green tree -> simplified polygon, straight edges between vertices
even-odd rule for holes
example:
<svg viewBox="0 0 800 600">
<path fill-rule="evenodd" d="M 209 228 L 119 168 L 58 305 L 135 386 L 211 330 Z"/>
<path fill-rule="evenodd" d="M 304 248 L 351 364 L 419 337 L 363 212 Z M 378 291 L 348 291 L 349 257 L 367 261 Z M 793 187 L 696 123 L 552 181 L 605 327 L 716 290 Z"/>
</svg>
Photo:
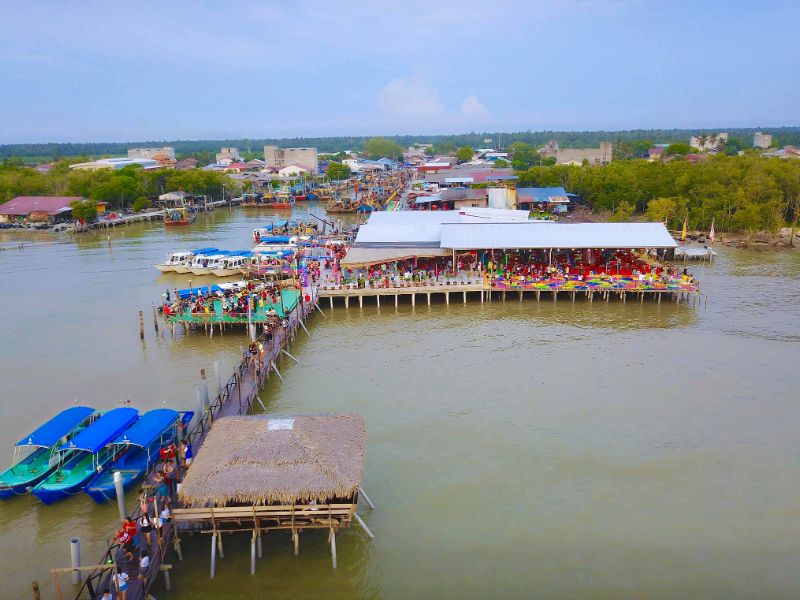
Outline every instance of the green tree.
<svg viewBox="0 0 800 600">
<path fill-rule="evenodd" d="M 674 229 L 678 228 L 682 222 L 686 213 L 687 201 L 685 198 L 675 197 L 667 198 L 656 198 L 649 201 L 647 205 L 646 215 L 647 221 L 658 222 L 665 222 L 669 228 Z"/>
<path fill-rule="evenodd" d="M 611 222 L 629 222 L 634 213 L 635 207 L 631 202 L 623 201 L 615 209 L 610 218 Z"/>
<path fill-rule="evenodd" d="M 671 143 L 667 148 L 665 152 L 666 155 L 685 155 L 691 153 L 693 149 L 689 144 L 683 143 Z"/>
<path fill-rule="evenodd" d="M 512 159 L 512 166 L 517 170 L 524 170 L 540 162 L 540 157 L 535 147 L 530 144 L 523 142 L 514 142 L 509 147 Z"/>
<path fill-rule="evenodd" d="M 346 179 L 350 177 L 352 172 L 350 167 L 346 165 L 336 162 L 331 161 L 329 164 L 326 176 L 331 180 L 336 181 Z"/>
<path fill-rule="evenodd" d="M 365 152 L 369 158 L 378 159 L 384 157 L 397 160 L 402 159 L 403 148 L 395 142 L 383 137 L 374 137 L 366 141 L 364 145 Z"/>
<path fill-rule="evenodd" d="M 456 157 L 459 162 L 466 162 L 472 160 L 474 153 L 471 147 L 463 146 L 456 151 Z"/>
<path fill-rule="evenodd" d="M 145 196 L 140 196 L 133 202 L 132 209 L 135 212 L 140 212 L 147 208 L 151 207 L 151 203 L 150 199 Z"/>
<path fill-rule="evenodd" d="M 498 160 L 494 161 L 493 166 L 495 168 L 505 168 L 509 167 L 509 162 L 506 161 L 502 159 L 496 159 Z"/>
<path fill-rule="evenodd" d="M 97 207 L 95 202 L 90 200 L 85 200 L 83 201 L 79 200 L 71 203 L 72 213 L 73 218 L 85 223 L 93 222 L 97 216 Z"/>
</svg>

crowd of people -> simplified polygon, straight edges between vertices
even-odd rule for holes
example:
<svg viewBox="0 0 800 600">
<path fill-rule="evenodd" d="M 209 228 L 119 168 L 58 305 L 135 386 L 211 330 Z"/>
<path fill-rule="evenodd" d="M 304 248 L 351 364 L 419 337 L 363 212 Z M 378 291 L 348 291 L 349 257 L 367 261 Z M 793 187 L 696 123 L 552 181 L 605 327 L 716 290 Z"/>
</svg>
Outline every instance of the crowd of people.
<svg viewBox="0 0 800 600">
<path fill-rule="evenodd" d="M 176 498 L 177 484 L 181 481 L 193 459 L 193 450 L 190 442 L 184 439 L 179 445 L 171 444 L 160 449 L 159 463 L 152 481 L 153 494 L 149 495 L 145 489 L 140 495 L 138 516 L 135 520 L 129 517 L 124 520 L 121 527 L 115 534 L 115 541 L 119 547 L 116 559 L 117 571 L 112 580 L 113 589 L 117 592 L 119 600 L 126 600 L 131 574 L 135 573 L 136 578 L 140 580 L 148 579 L 150 572 L 151 553 L 155 549 L 159 550 L 163 548 L 164 530 L 171 522 L 171 507 Z M 113 598 L 112 589 L 104 591 L 104 598 Z"/>
</svg>

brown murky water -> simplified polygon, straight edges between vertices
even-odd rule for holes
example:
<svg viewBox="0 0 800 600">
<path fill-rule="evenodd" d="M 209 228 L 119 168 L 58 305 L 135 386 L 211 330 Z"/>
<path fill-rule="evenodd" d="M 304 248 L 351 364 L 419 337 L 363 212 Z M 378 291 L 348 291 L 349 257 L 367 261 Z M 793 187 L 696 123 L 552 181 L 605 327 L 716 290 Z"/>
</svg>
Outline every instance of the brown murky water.
<svg viewBox="0 0 800 600">
<path fill-rule="evenodd" d="M 300 337 L 292 352 L 303 364 L 283 363 L 284 385 L 273 379 L 262 396 L 270 412 L 358 411 L 366 417 L 368 438 L 364 485 L 378 508 L 364 517 L 378 539 L 371 543 L 358 527 L 343 533 L 338 541 L 339 570 L 332 572 L 325 534 L 303 536 L 300 557 L 292 556 L 288 535 L 269 534 L 256 576 L 249 576 L 249 538 L 229 538 L 214 580 L 208 578 L 209 542 L 206 536 L 186 540 L 184 563 L 175 562 L 172 594 L 156 588 L 158 598 L 334 597 L 437 598 L 797 597 L 800 593 L 798 524 L 800 517 L 800 388 L 800 253 L 722 249 L 713 267 L 693 267 L 710 299 L 698 309 L 672 303 L 501 302 L 333 309 L 312 319 L 311 338 Z M 181 232 L 153 224 L 112 231 L 110 248 L 103 233 L 73 239 L 39 236 L 21 253 L 10 236 L 0 234 L 1 253 L 0 442 L 10 456 L 13 442 L 52 413 L 77 400 L 106 409 L 127 398 L 143 410 L 162 405 L 192 409 L 200 371 L 223 359 L 230 368 L 238 353 L 239 336 L 155 338 L 150 317 L 151 304 L 167 286 L 186 285 L 185 276 L 162 276 L 149 266 L 173 250 L 209 245 L 248 247 L 251 229 L 268 221 L 268 213 L 217 211 Z M 107 533 L 114 527 L 116 509 L 78 496 L 48 508 L 25 496 L 0 504 L 0 586 L 4 597 L 30 597 L 30 581 L 38 578 L 47 597 L 53 597 L 48 568 L 68 565 L 68 538 L 82 537 L 84 563 L 99 557 Z M 138 340 L 137 310 L 146 314 L 146 342 Z"/>
</svg>

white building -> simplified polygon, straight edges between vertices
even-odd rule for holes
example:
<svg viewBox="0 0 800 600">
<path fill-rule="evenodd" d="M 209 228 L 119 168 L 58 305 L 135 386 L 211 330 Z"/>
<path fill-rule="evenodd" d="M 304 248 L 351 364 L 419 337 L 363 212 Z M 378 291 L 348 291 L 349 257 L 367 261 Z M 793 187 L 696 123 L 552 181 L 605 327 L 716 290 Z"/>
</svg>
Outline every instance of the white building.
<svg viewBox="0 0 800 600">
<path fill-rule="evenodd" d="M 121 169 L 128 166 L 134 165 L 138 165 L 147 170 L 157 169 L 166 166 L 154 159 L 144 158 L 106 158 L 98 160 L 70 165 L 70 169 L 79 170 L 117 169 Z"/>
<path fill-rule="evenodd" d="M 176 160 L 174 148 L 170 147 L 163 147 L 161 148 L 134 148 L 128 150 L 128 158 L 135 159 L 151 159 L 161 163 L 172 162 Z"/>
<path fill-rule="evenodd" d="M 309 169 L 299 165 L 289 165 L 278 170 L 278 175 L 282 177 L 296 177 L 302 174 L 309 173 Z"/>
<path fill-rule="evenodd" d="M 755 132 L 753 140 L 753 147 L 756 148 L 768 149 L 772 144 L 772 134 L 765 134 L 761 132 Z"/>
<path fill-rule="evenodd" d="M 293 165 L 300 165 L 307 166 L 307 168 L 317 174 L 319 168 L 318 153 L 316 148 L 279 148 L 275 146 L 268 145 L 264 147 L 264 158 L 266 167 L 275 167 L 279 169 Z"/>
<path fill-rule="evenodd" d="M 232 147 L 222 147 L 220 152 L 216 153 L 216 162 L 221 164 L 223 160 L 228 160 L 227 164 L 240 161 L 241 157 L 238 148 Z"/>
</svg>

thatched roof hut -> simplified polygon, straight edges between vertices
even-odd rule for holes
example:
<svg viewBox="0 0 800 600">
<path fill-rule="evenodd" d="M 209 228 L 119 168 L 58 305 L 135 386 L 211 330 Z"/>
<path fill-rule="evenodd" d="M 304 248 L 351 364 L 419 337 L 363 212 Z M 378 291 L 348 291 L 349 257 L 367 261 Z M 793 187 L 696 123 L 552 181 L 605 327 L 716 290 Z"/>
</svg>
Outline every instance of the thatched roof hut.
<svg viewBox="0 0 800 600">
<path fill-rule="evenodd" d="M 187 473 L 178 497 L 186 507 L 222 506 L 234 504 L 262 505 L 271 503 L 294 504 L 315 501 L 322 503 L 331 498 L 349 498 L 358 492 L 361 481 L 364 456 L 365 428 L 363 417 L 357 414 L 319 414 L 315 415 L 269 415 L 224 417 L 215 422 Z"/>
</svg>

